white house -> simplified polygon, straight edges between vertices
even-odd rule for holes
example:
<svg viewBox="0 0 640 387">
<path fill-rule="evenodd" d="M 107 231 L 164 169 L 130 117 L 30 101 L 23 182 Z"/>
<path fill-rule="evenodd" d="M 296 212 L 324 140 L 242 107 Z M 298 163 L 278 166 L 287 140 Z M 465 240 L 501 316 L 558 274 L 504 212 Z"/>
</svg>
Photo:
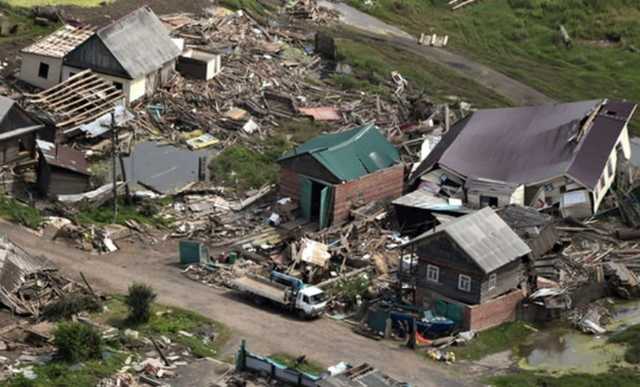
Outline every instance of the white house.
<svg viewBox="0 0 640 387">
<path fill-rule="evenodd" d="M 65 55 L 90 37 L 94 32 L 91 27 L 75 27 L 66 25 L 51 34 L 29 46 L 21 50 L 21 54 L 22 62 L 18 78 L 23 81 L 34 86 L 45 89 L 49 88 L 61 82 L 62 76 L 63 59 Z"/>
<path fill-rule="evenodd" d="M 151 95 L 157 87 L 165 83 L 174 71 L 176 61 L 181 52 L 180 48 L 173 42 L 168 32 L 163 24 L 150 8 L 143 7 L 100 29 L 88 39 L 64 56 L 62 72 L 62 81 L 86 69 L 90 69 L 112 83 L 117 88 L 123 91 L 127 102 L 132 102 L 146 95 Z"/>
<path fill-rule="evenodd" d="M 438 170 L 456 182 L 457 193 L 466 199 L 467 206 L 478 208 L 486 206 L 498 207 L 515 204 L 537 207 L 558 206 L 566 214 L 588 216 L 596 212 L 615 178 L 619 160 L 630 160 L 631 154 L 628 125 L 637 107 L 634 103 L 602 100 L 597 100 L 526 107 L 479 110 L 454 125 L 411 176 L 410 181 L 417 182 L 431 171 Z"/>
</svg>

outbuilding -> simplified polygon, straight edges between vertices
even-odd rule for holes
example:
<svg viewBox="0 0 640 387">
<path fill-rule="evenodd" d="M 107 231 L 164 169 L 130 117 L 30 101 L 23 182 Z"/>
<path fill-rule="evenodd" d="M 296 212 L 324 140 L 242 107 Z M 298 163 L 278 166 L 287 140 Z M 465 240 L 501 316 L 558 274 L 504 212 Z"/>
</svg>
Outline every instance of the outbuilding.
<svg viewBox="0 0 640 387">
<path fill-rule="evenodd" d="M 167 82 L 174 70 L 176 61 L 182 50 L 172 40 L 164 25 L 149 7 L 143 7 L 100 29 L 88 39 L 74 49 L 65 56 L 62 74 L 63 81 L 85 69 L 90 69 L 113 84 L 117 89 L 122 90 L 128 103 L 136 100 L 144 96 L 153 94 L 157 87 Z"/>
<path fill-rule="evenodd" d="M 72 148 L 51 143 L 46 141 L 38 140 L 37 144 L 39 156 L 37 174 L 37 185 L 42 194 L 48 197 L 56 198 L 59 195 L 74 194 L 86 192 L 90 186 L 90 173 L 88 169 L 88 164 L 83 153 Z"/>
<path fill-rule="evenodd" d="M 32 159 L 35 155 L 35 143 L 38 132 L 44 129 L 44 126 L 37 122 L 13 100 L 7 97 L 0 96 L 0 165 L 17 161 L 23 157 Z"/>
<path fill-rule="evenodd" d="M 343 132 L 321 135 L 301 145 L 278 160 L 281 167 L 280 178 L 280 194 L 291 199 L 299 205 L 303 218 L 309 221 L 317 222 L 321 228 L 347 221 L 352 209 L 377 200 L 396 198 L 402 194 L 404 183 L 404 167 L 401 163 L 398 151 L 379 131 L 374 125 L 367 125 Z"/>
</svg>

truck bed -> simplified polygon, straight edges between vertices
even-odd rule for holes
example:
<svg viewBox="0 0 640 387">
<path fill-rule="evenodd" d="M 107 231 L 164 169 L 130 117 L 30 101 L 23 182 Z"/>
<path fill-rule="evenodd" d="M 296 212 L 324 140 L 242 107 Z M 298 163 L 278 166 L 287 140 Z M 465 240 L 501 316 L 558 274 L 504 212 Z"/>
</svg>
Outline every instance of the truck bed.
<svg viewBox="0 0 640 387">
<path fill-rule="evenodd" d="M 264 278 L 253 276 L 243 276 L 245 277 L 238 278 L 232 281 L 232 284 L 239 290 L 257 295 L 282 304 L 286 303 L 285 297 L 286 291 L 286 287 L 277 283 L 268 280 Z"/>
</svg>

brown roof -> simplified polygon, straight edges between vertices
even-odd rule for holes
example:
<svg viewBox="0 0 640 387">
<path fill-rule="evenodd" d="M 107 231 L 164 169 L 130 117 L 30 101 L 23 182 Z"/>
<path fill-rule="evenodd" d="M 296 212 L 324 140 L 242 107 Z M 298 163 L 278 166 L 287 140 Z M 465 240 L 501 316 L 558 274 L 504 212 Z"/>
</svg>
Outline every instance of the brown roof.
<svg viewBox="0 0 640 387">
<path fill-rule="evenodd" d="M 83 152 L 67 147 L 40 140 L 37 140 L 38 149 L 39 149 L 47 164 L 74 172 L 86 175 L 91 175 L 88 169 L 89 165 L 84 156 Z"/>
<path fill-rule="evenodd" d="M 89 38 L 95 31 L 94 27 L 88 26 L 74 27 L 70 25 L 65 25 L 56 31 L 27 47 L 21 50 L 21 52 L 57 58 L 63 58 L 69 52 Z"/>
</svg>

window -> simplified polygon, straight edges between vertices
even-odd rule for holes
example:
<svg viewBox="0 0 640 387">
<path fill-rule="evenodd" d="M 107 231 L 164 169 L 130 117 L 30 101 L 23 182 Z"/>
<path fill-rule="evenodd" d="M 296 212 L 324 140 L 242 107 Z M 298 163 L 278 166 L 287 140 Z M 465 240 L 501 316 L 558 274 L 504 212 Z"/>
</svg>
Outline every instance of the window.
<svg viewBox="0 0 640 387">
<path fill-rule="evenodd" d="M 123 88 L 123 84 L 119 82 L 113 82 L 114 87 L 118 90 L 122 90 Z"/>
<path fill-rule="evenodd" d="M 46 79 L 48 78 L 49 70 L 49 65 L 46 63 L 40 63 L 38 72 L 38 76 L 41 78 Z"/>
<path fill-rule="evenodd" d="M 607 165 L 607 170 L 609 179 L 610 178 L 614 176 L 614 172 L 613 163 L 612 159 L 609 159 Z"/>
<path fill-rule="evenodd" d="M 70 72 L 69 75 L 69 77 L 74 77 L 72 76 L 76 75 L 76 72 Z"/>
<path fill-rule="evenodd" d="M 460 274 L 458 278 L 458 289 L 466 292 L 470 292 L 471 290 L 471 279 L 470 277 L 466 275 Z"/>
<path fill-rule="evenodd" d="M 427 280 L 433 282 L 439 282 L 439 269 L 437 266 L 431 265 L 427 265 Z"/>
<path fill-rule="evenodd" d="M 494 273 L 489 276 L 488 286 L 490 290 L 495 288 L 497 284 L 497 274 Z"/>
<path fill-rule="evenodd" d="M 493 207 L 497 207 L 498 205 L 498 197 L 480 195 L 480 207 L 488 207 L 486 206 Z"/>
</svg>

